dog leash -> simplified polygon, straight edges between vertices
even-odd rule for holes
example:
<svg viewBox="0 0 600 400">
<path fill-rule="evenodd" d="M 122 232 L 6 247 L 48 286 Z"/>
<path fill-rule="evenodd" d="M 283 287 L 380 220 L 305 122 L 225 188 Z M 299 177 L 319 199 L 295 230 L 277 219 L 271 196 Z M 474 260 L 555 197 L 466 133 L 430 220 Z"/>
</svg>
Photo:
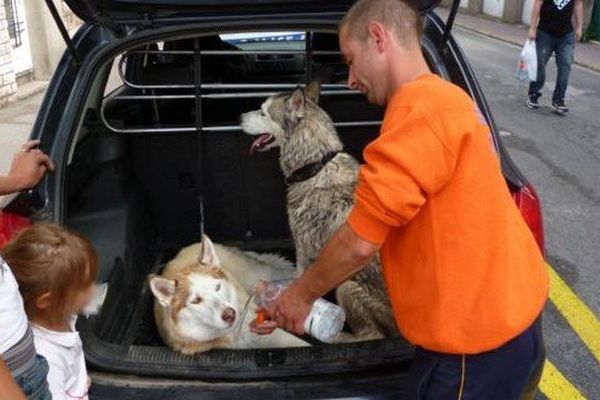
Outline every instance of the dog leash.
<svg viewBox="0 0 600 400">
<path fill-rule="evenodd" d="M 241 330 L 244 324 L 245 318 L 249 309 L 251 303 L 254 299 L 256 294 L 256 289 L 254 289 L 248 298 L 243 308 L 237 323 L 237 327 L 235 329 L 235 335 L 236 337 L 240 337 Z"/>
</svg>

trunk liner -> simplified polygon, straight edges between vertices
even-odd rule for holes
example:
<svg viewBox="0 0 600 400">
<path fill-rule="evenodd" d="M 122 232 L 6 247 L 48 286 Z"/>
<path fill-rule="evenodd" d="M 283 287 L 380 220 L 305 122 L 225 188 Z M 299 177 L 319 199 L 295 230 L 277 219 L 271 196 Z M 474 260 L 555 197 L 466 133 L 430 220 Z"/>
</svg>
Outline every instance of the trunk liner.
<svg viewBox="0 0 600 400">
<path fill-rule="evenodd" d="M 318 344 L 309 348 L 229 350 L 216 350 L 192 356 L 187 356 L 173 351 L 164 345 L 156 329 L 153 314 L 153 297 L 144 278 L 137 274 L 128 274 L 122 263 L 117 263 L 109 279 L 109 293 L 101 315 L 80 320 L 78 328 L 81 332 L 88 363 L 96 368 L 113 372 L 134 373 L 146 376 L 213 379 L 246 379 L 286 377 L 328 373 L 340 373 L 377 368 L 407 366 L 412 358 L 412 347 L 400 338 L 339 345 Z M 175 247 L 162 247 L 147 268 L 137 268 L 128 270 L 146 271 L 140 275 L 160 272 L 167 261 L 174 257 L 177 251 Z M 289 253 L 285 249 L 279 253 Z"/>
</svg>

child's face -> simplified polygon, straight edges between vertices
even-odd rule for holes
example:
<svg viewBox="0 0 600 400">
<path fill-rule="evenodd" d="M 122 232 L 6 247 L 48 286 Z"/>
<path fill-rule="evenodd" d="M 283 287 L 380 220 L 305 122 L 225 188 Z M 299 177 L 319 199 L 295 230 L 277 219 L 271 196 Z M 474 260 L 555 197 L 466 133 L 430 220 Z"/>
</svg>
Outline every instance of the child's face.
<svg viewBox="0 0 600 400">
<path fill-rule="evenodd" d="M 73 299 L 73 303 L 70 310 L 70 314 L 76 314 L 81 313 L 91 300 L 97 285 L 95 283 L 91 283 L 90 285 L 79 290 L 75 295 Z"/>
</svg>

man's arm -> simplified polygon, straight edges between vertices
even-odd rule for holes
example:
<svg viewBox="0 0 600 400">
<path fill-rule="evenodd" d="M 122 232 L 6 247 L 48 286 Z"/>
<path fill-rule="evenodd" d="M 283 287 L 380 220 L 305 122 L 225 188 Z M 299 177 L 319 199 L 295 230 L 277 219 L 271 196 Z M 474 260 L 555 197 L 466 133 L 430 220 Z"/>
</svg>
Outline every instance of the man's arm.
<svg viewBox="0 0 600 400">
<path fill-rule="evenodd" d="M 583 0 L 575 0 L 574 10 L 575 18 L 575 29 L 576 41 L 580 41 L 582 37 L 583 29 L 583 21 L 584 23 L 583 14 Z"/>
<path fill-rule="evenodd" d="M 21 191 L 22 189 L 19 184 L 19 183 L 14 181 L 10 176 L 0 176 L 0 195 L 3 195 Z"/>
<path fill-rule="evenodd" d="M 27 400 L 24 394 L 16 383 L 13 379 L 12 375 L 3 359 L 0 356 L 0 399 L 23 400 Z"/>
<path fill-rule="evenodd" d="M 529 33 L 529 40 L 535 40 L 537 35 L 537 29 L 539 24 L 541 7 L 543 3 L 543 0 L 535 0 L 533 6 L 531 14 L 531 19 Z"/>
<path fill-rule="evenodd" d="M 271 333 L 277 326 L 298 334 L 304 334 L 303 323 L 309 313 L 314 301 L 335 288 L 365 267 L 379 250 L 381 245 L 364 240 L 352 230 L 348 224 L 344 224 L 334 233 L 323 249 L 316 262 L 306 270 L 301 277 L 294 281 L 270 309 L 266 310 L 274 323 L 261 326 L 252 325 L 252 330 L 261 334 Z"/>
<path fill-rule="evenodd" d="M 26 142 L 22 147 L 22 150 L 14 155 L 10 170 L 7 176 L 0 176 L 0 195 L 8 194 L 30 188 L 36 185 L 48 170 L 53 171 L 54 165 L 51 159 L 40 150 L 33 148 L 39 144 L 38 140 Z"/>
<path fill-rule="evenodd" d="M 316 262 L 297 280 L 296 284 L 304 295 L 306 300 L 313 302 L 335 288 L 365 267 L 379 250 L 382 245 L 368 242 L 354 232 L 346 222 L 335 233 L 325 246 Z"/>
</svg>

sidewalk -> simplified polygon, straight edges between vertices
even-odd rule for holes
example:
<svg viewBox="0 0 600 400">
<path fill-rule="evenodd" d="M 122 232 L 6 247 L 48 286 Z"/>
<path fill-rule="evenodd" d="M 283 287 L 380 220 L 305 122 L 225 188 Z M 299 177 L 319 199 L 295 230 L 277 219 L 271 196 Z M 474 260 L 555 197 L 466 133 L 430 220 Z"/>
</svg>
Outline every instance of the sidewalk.
<svg viewBox="0 0 600 400">
<path fill-rule="evenodd" d="M 524 25 L 515 25 L 503 23 L 491 18 L 480 15 L 473 15 L 464 13 L 459 10 L 455 20 L 455 25 L 474 32 L 520 46 L 524 44 L 527 39 L 528 33 L 528 26 Z M 595 70 L 600 72 L 600 45 L 593 43 L 577 43 L 575 47 L 575 64 Z M 448 9 L 439 7 L 435 10 L 442 19 L 446 22 L 448 15 Z"/>
<path fill-rule="evenodd" d="M 43 93 L 38 93 L 24 99 L 15 101 L 0 109 L 0 174 L 4 174 L 9 170 L 12 159 L 12 155 L 19 150 L 23 142 L 27 140 L 41 101 L 43 97 Z"/>
<path fill-rule="evenodd" d="M 0 109 L 0 174 L 4 175 L 9 171 L 14 153 L 20 150 L 22 144 L 28 139 L 41 102 L 44 95 L 44 92 L 38 92 L 27 97 L 11 103 Z M 0 209 L 4 202 L 9 200 L 8 196 L 0 196 Z"/>
</svg>

